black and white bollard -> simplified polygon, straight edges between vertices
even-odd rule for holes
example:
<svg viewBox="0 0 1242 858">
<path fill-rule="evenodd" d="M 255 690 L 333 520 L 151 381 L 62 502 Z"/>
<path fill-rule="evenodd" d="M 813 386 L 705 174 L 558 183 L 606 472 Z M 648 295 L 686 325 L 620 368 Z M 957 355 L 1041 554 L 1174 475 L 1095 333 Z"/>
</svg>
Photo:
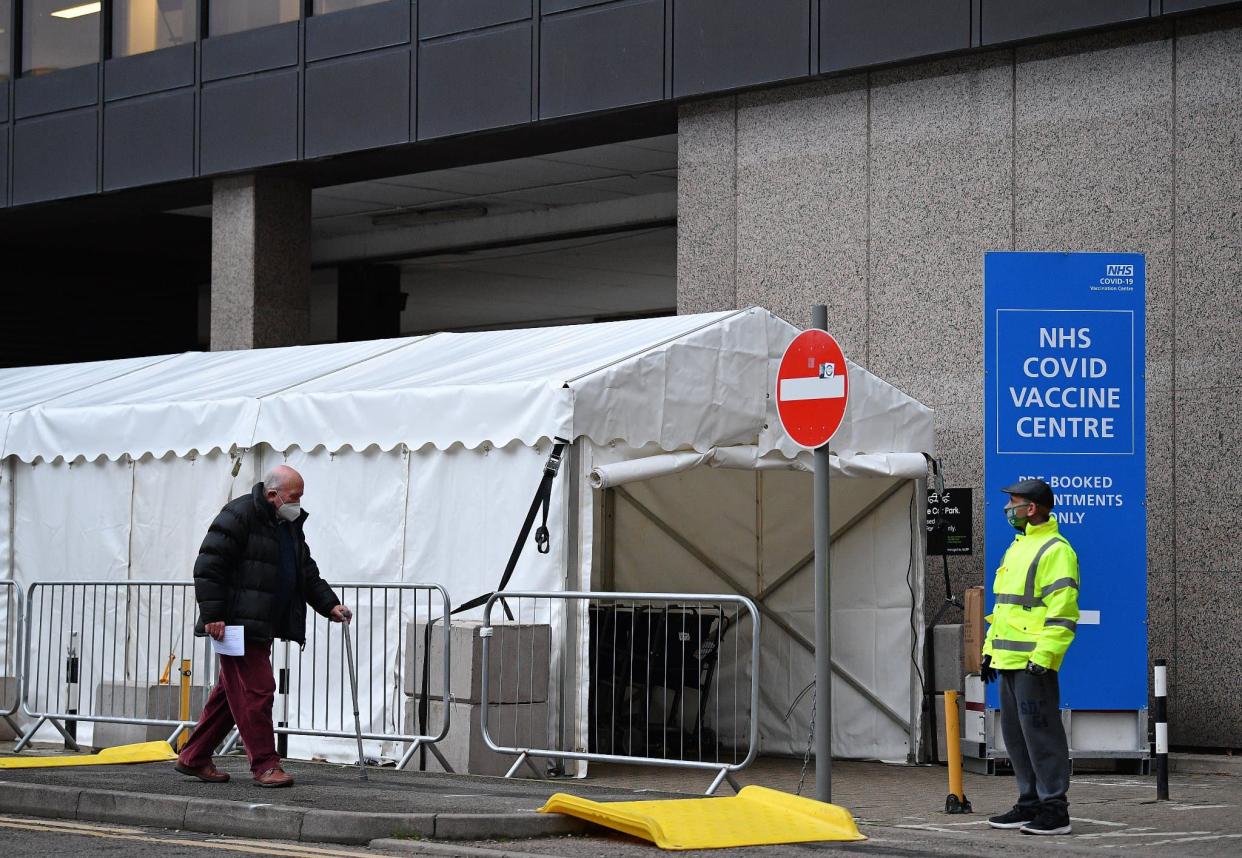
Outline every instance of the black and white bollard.
<svg viewBox="0 0 1242 858">
<path fill-rule="evenodd" d="M 279 728 L 288 728 L 289 700 L 289 667 L 281 667 L 278 674 L 278 692 L 282 699 L 282 717 L 278 724 Z M 288 733 L 281 732 L 277 734 L 277 753 L 283 758 L 288 756 Z M 286 646 L 286 660 L 288 651 Z"/>
<path fill-rule="evenodd" d="M 1168 736 L 1167 713 L 1167 664 L 1165 659 L 1156 659 L 1154 665 L 1155 766 L 1156 779 L 1157 801 L 1169 800 L 1168 775 Z"/>
<path fill-rule="evenodd" d="M 76 715 L 78 711 L 80 670 L 80 660 L 77 648 L 78 632 L 72 631 L 70 637 L 70 641 L 66 656 L 66 704 L 65 711 L 68 716 Z M 65 720 L 65 730 L 66 736 L 64 746 L 66 750 L 77 750 L 76 744 L 77 736 L 77 721 L 71 717 Z"/>
</svg>

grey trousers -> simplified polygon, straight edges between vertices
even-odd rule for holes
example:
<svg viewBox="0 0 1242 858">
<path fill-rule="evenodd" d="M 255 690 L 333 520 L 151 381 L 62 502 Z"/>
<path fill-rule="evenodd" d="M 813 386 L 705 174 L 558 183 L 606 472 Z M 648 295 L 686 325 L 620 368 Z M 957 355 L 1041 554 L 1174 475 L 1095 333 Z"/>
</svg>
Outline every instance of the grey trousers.
<svg viewBox="0 0 1242 858">
<path fill-rule="evenodd" d="M 1067 741 L 1060 715 L 1058 673 L 1050 670 L 1038 677 L 1022 670 L 1000 670 L 1001 730 L 1016 777 L 1019 792 L 1018 807 L 1036 811 L 1044 809 L 1060 813 L 1068 813 L 1067 795 L 1071 770 Z"/>
</svg>

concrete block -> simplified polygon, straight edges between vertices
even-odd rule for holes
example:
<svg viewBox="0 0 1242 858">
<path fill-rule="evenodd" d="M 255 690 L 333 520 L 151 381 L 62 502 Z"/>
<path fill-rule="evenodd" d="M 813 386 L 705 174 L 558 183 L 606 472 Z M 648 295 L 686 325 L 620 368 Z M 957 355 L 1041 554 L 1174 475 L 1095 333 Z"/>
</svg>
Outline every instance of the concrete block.
<svg viewBox="0 0 1242 858">
<path fill-rule="evenodd" d="M 480 775 L 503 776 L 516 760 L 516 756 L 492 752 L 483 740 L 479 719 L 482 705 L 452 701 L 448 704 L 451 727 L 447 737 L 437 747 L 456 772 Z M 550 738 L 548 704 L 541 702 L 518 704 L 492 704 L 488 710 L 489 732 L 495 742 L 505 746 L 547 748 Z M 445 713 L 443 701 L 431 700 L 429 707 L 430 724 L 439 725 Z M 406 723 L 415 723 L 417 698 L 408 697 L 406 701 Z"/>
<path fill-rule="evenodd" d="M 188 799 L 180 796 L 106 790 L 85 789 L 81 791 L 77 811 L 77 818 L 89 820 L 172 829 L 179 829 L 183 827 Z"/>
<path fill-rule="evenodd" d="M 94 701 L 95 714 L 105 716 L 175 720 L 179 714 L 180 690 L 179 685 L 158 685 L 148 686 L 130 682 L 104 682 L 97 686 Z M 150 726 L 102 722 L 95 722 L 92 745 L 101 748 L 134 743 L 166 739 L 173 728 L 166 726 Z M 196 720 L 205 702 L 208 690 L 205 686 L 190 686 L 190 720 Z"/>
<path fill-rule="evenodd" d="M 16 710 L 9 718 L 17 725 L 19 730 L 23 730 L 32 723 L 32 719 L 22 714 L 17 696 L 18 692 L 18 682 L 17 677 L 7 676 L 0 676 L 0 712 L 14 706 Z M 11 741 L 17 738 L 13 730 L 6 721 L 0 719 L 0 741 Z"/>
<path fill-rule="evenodd" d="M 963 630 L 961 624 L 948 624 L 936 626 L 933 631 L 934 637 L 934 682 L 936 691 L 955 690 L 961 691 L 963 687 Z"/>
<path fill-rule="evenodd" d="M 303 819 L 300 836 L 303 841 L 363 844 L 381 838 L 435 837 L 435 813 L 403 814 L 389 813 L 367 814 L 354 812 L 323 810 L 308 810 Z"/>
<path fill-rule="evenodd" d="M 234 801 L 203 799 L 191 799 L 187 805 L 183 828 L 191 831 L 268 839 L 298 840 L 306 809 Z"/>
<path fill-rule="evenodd" d="M 489 695 L 494 703 L 522 703 L 547 701 L 550 655 L 550 627 L 545 624 L 495 624 L 490 648 Z M 449 697 L 457 702 L 482 703 L 482 640 L 478 634 L 482 621 L 454 621 L 451 630 L 451 659 L 449 671 Z M 419 694 L 421 689 L 422 656 L 424 652 L 424 623 L 410 623 L 405 669 L 405 692 L 410 695 Z M 442 698 L 443 680 L 443 629 L 438 626 L 433 629 L 429 649 L 430 696 L 434 699 Z"/>
<path fill-rule="evenodd" d="M 70 819 L 75 819 L 81 790 L 78 788 L 0 781 L 0 813 L 23 814 L 44 817 Z"/>
</svg>

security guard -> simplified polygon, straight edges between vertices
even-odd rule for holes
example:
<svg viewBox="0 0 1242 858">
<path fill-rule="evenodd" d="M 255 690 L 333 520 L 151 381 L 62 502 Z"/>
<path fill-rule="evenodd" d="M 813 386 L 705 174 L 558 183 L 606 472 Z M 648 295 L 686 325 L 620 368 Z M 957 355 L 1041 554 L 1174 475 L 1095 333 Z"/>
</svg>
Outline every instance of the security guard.
<svg viewBox="0 0 1242 858">
<path fill-rule="evenodd" d="M 1000 679 L 1001 729 L 1019 788 L 1019 801 L 1010 812 L 988 819 L 993 828 L 1018 829 L 1024 834 L 1051 835 L 1071 833 L 1067 796 L 1071 770 L 1066 736 L 1060 715 L 1058 671 L 1075 634 L 1078 617 L 1079 570 L 1077 556 L 1050 513 L 1056 501 L 1050 486 L 1040 479 L 1027 479 L 1002 489 L 1011 497 L 1004 510 L 1009 522 L 1018 532 L 994 578 L 995 607 L 983 647 L 982 674 L 985 683 Z"/>
</svg>

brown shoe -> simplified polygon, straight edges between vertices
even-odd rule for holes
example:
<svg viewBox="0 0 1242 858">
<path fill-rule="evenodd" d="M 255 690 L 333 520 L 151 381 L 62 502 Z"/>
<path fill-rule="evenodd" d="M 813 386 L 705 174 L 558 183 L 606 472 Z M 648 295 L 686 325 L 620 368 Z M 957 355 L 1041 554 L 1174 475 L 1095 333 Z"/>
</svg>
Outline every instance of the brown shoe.
<svg viewBox="0 0 1242 858">
<path fill-rule="evenodd" d="M 230 780 L 229 774 L 220 771 L 210 762 L 204 766 L 196 768 L 187 766 L 178 761 L 175 765 L 175 771 L 208 783 L 224 783 Z"/>
<path fill-rule="evenodd" d="M 270 788 L 291 787 L 294 783 L 293 777 L 286 773 L 279 767 L 274 767 L 254 776 L 254 780 L 255 784 L 261 787 Z"/>
</svg>

